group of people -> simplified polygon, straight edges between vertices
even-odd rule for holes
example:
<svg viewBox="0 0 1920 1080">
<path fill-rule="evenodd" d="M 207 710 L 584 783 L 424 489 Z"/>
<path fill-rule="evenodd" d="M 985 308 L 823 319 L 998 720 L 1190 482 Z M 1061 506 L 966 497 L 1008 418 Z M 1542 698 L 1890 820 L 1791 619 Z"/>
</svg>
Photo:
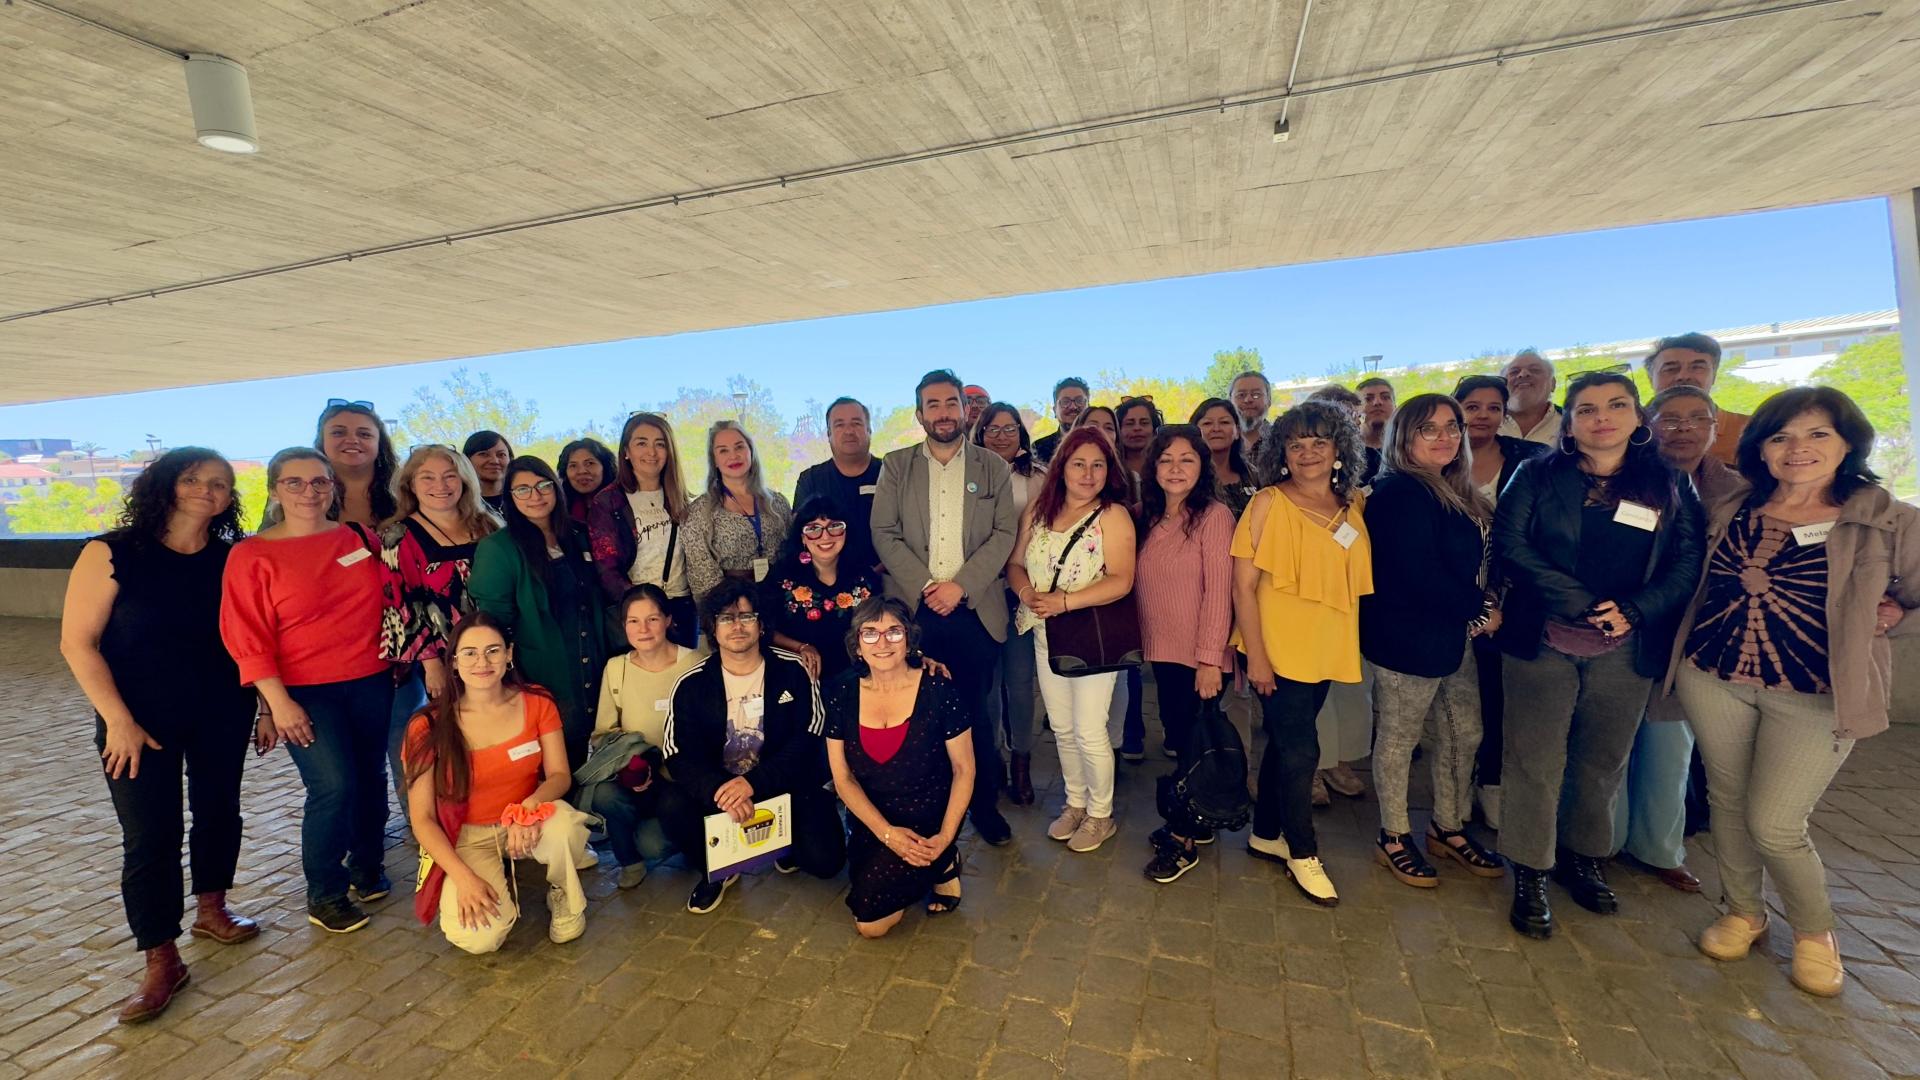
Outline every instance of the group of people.
<svg viewBox="0 0 1920 1080">
<path fill-rule="evenodd" d="M 1553 933 L 1549 878 L 1590 911 L 1619 909 L 1605 869 L 1622 852 L 1677 889 L 1700 889 L 1683 858 L 1685 802 L 1696 739 L 1705 771 L 1726 913 L 1699 935 L 1707 956 L 1736 959 L 1768 928 L 1762 877 L 1771 874 L 1795 935 L 1793 981 L 1812 994 L 1838 993 L 1844 977 L 1808 816 L 1855 742 L 1887 727 L 1891 634 L 1920 601 L 1920 526 L 1866 466 L 1874 432 L 1855 403 L 1828 387 L 1783 390 L 1746 417 L 1714 405 L 1718 343 L 1694 333 L 1660 341 L 1645 361 L 1652 399 L 1620 371 L 1583 372 L 1558 389 L 1552 363 L 1530 351 L 1445 393 L 1397 400 L 1387 379 L 1324 388 L 1272 418 L 1271 383 L 1250 371 L 1172 424 L 1148 396 L 1095 405 L 1083 379 L 1054 387 L 1055 433 L 1032 439 L 1019 409 L 937 370 L 914 388 L 924 440 L 876 459 L 866 405 L 843 397 L 825 411 L 832 456 L 801 473 L 792 501 L 767 488 L 752 435 L 732 420 L 708 431 L 706 485 L 690 492 L 667 417 L 633 413 L 613 449 L 579 439 L 553 463 L 515 453 L 495 431 L 398 455 L 372 402 L 330 400 L 312 442 L 273 455 L 261 530 L 242 535 L 230 464 L 205 448 L 166 452 L 133 483 L 120 527 L 85 546 L 71 577 L 61 647 L 97 715 L 96 741 L 124 835 L 123 898 L 147 971 L 122 1018 L 148 1019 L 183 985 L 181 842 L 189 839 L 195 935 L 236 943 L 258 929 L 227 906 L 240 844 L 239 780 L 246 747 L 288 746 L 307 792 L 301 844 L 310 922 L 338 934 L 367 925 L 366 903 L 389 895 L 382 839 L 391 782 L 422 855 L 415 913 L 471 953 L 498 949 L 520 913 L 511 860 L 545 866 L 552 941 L 580 936 L 591 832 L 602 828 L 624 889 L 678 851 L 696 877 L 686 909 L 712 912 L 734 880 L 703 873 L 707 819 L 754 820 L 758 805 L 786 795 L 792 844 L 775 869 L 849 879 L 847 902 L 861 935 L 882 936 L 917 903 L 935 917 L 961 905 L 961 825 L 992 846 L 1014 839 L 998 800 L 1032 805 L 1037 704 L 1045 709 L 1065 794 L 1046 836 L 1086 853 L 1115 836 L 1115 761 L 1144 759 L 1142 669 L 1149 669 L 1173 768 L 1235 687 L 1253 698 L 1264 734 L 1246 845 L 1320 905 L 1339 901 L 1315 840 L 1314 807 L 1365 790 L 1352 765 L 1369 756 L 1380 812 L 1375 861 L 1407 886 L 1434 888 L 1441 864 L 1512 883 L 1511 925 L 1532 938 Z M 1216 828 L 1175 799 L 1160 799 L 1145 875 L 1169 883 L 1192 869 Z M 1089 657 L 1083 630 L 1093 616 L 1137 622 L 1139 649 L 1117 664 Z M 1428 726 L 1434 807 L 1418 838 L 1409 814 L 1409 771 Z M 1468 833 L 1476 805 L 1498 843 Z M 182 767 L 194 826 L 183 838 Z"/>
</svg>

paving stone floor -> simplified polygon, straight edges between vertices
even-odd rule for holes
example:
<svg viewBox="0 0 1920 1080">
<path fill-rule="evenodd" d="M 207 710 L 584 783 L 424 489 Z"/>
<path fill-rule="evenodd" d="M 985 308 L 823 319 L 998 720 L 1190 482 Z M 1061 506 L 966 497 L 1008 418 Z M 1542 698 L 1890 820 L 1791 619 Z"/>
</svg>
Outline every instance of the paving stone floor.
<svg viewBox="0 0 1920 1080">
<path fill-rule="evenodd" d="M 139 967 L 117 894 L 118 833 L 90 745 L 90 715 L 57 656 L 53 623 L 0 619 L 0 1077 L 122 1076 L 170 1080 L 207 1076 L 549 1077 L 960 1076 L 1503 1077 L 1866 1078 L 1920 1074 L 1920 729 L 1906 726 L 1861 746 L 1817 815 L 1852 977 L 1843 997 L 1825 1002 L 1797 993 L 1785 979 L 1786 934 L 1743 963 L 1722 966 L 1698 956 L 1690 939 L 1714 914 L 1711 904 L 1618 869 L 1623 913 L 1601 919 L 1562 901 L 1563 931 L 1548 943 L 1522 942 L 1505 924 L 1506 887 L 1446 870 L 1436 891 L 1403 888 L 1369 860 L 1374 804 L 1344 800 L 1319 818 L 1323 851 L 1344 901 L 1331 911 L 1309 905 L 1273 866 L 1249 859 L 1238 836 L 1206 849 L 1201 867 L 1164 888 L 1141 877 L 1159 759 L 1122 769 L 1118 837 L 1092 855 L 1073 855 L 1041 833 L 1059 797 L 1051 768 L 1043 808 L 1010 809 L 1018 839 L 1000 850 L 967 839 L 964 907 L 934 922 L 913 912 L 890 939 L 866 943 L 853 933 L 839 883 L 767 876 L 745 882 L 709 917 L 683 911 L 689 875 L 664 870 L 630 893 L 616 890 L 609 861 L 587 874 L 592 899 L 586 936 L 564 947 L 547 941 L 539 881 L 522 873 L 530 910 L 501 953 L 479 959 L 458 953 L 410 917 L 411 851 L 396 840 L 388 862 L 399 888 L 363 932 L 331 938 L 305 923 L 297 848 L 300 786 L 285 752 L 248 764 L 246 842 L 233 903 L 264 923 L 260 939 L 234 948 L 183 938 L 194 981 L 159 1022 L 123 1029 L 113 1015 Z M 1711 882 L 1711 858 L 1696 848 L 1691 864 Z"/>
</svg>

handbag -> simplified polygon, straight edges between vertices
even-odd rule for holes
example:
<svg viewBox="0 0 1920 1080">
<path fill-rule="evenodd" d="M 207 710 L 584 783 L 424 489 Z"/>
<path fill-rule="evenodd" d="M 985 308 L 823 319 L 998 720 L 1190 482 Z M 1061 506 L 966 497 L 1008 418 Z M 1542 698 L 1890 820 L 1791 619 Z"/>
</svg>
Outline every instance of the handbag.
<svg viewBox="0 0 1920 1080">
<path fill-rule="evenodd" d="M 1046 620 L 1047 647 L 1050 668 L 1057 676 L 1075 677 L 1120 671 L 1142 663 L 1143 651 L 1135 596 L 1130 592 L 1112 603 L 1067 611 Z M 1064 549 L 1068 553 L 1101 511 L 1097 510 L 1081 522 L 1069 536 Z M 1065 554 L 1056 568 L 1048 592 L 1057 590 L 1065 559 Z"/>
</svg>

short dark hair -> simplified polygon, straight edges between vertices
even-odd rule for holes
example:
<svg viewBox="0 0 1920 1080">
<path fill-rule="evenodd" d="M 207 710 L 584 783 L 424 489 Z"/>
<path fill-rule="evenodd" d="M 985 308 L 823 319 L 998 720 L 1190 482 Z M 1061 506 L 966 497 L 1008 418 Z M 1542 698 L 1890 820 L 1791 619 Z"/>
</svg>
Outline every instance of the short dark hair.
<svg viewBox="0 0 1920 1080">
<path fill-rule="evenodd" d="M 470 434 L 463 443 L 461 454 L 469 458 L 477 453 L 489 450 L 496 444 L 506 445 L 510 459 L 514 454 L 512 445 L 504 435 L 496 431 L 484 429 Z"/>
<path fill-rule="evenodd" d="M 1354 386 L 1356 391 L 1362 391 L 1375 386 L 1384 386 L 1391 392 L 1395 390 L 1390 381 L 1382 377 L 1374 376 L 1362 380 Z"/>
<path fill-rule="evenodd" d="M 1054 386 L 1052 394 L 1052 400 L 1057 401 L 1062 391 L 1071 388 L 1077 388 L 1084 394 L 1090 395 L 1090 389 L 1088 383 L 1082 378 L 1070 376 L 1058 381 Z"/>
<path fill-rule="evenodd" d="M 1149 396 L 1132 396 L 1122 399 L 1115 409 L 1116 428 L 1128 412 L 1134 409 L 1143 407 L 1148 410 L 1152 425 L 1156 431 L 1164 425 L 1164 415 Z"/>
<path fill-rule="evenodd" d="M 858 406 L 862 411 L 868 425 L 871 426 L 871 413 L 867 405 L 857 399 L 845 395 L 837 398 L 827 406 L 823 414 L 823 421 L 830 423 L 831 413 L 837 408 L 849 404 Z"/>
<path fill-rule="evenodd" d="M 964 397 L 964 385 L 956 374 L 949 369 L 935 369 L 923 375 L 916 386 L 915 397 L 915 411 L 919 411 L 922 405 L 922 395 L 928 387 L 947 383 L 953 387 L 957 396 Z"/>
<path fill-rule="evenodd" d="M 997 401 L 987 405 L 973 431 L 973 442 L 977 445 L 984 447 L 985 430 L 997 415 L 1003 412 L 1012 416 L 1017 427 L 1020 452 L 1009 466 L 1013 471 L 1023 476 L 1031 475 L 1033 468 L 1030 435 L 1018 407 L 1004 401 Z"/>
<path fill-rule="evenodd" d="M 1488 374 L 1475 374 L 1461 377 L 1452 392 L 1452 397 L 1458 402 L 1463 402 L 1468 395 L 1483 389 L 1493 389 L 1499 393 L 1504 408 L 1510 397 L 1509 385 L 1504 376 Z"/>
<path fill-rule="evenodd" d="M 632 586 L 622 595 L 619 606 L 620 617 L 623 622 L 633 604 L 642 601 L 652 602 L 671 622 L 671 612 L 668 599 L 662 588 L 656 583 L 644 582 Z"/>
<path fill-rule="evenodd" d="M 1262 371 L 1255 369 L 1250 369 L 1238 372 L 1229 382 L 1228 387 L 1230 391 L 1233 384 L 1250 377 L 1259 379 L 1267 389 L 1271 390 L 1271 381 Z"/>
<path fill-rule="evenodd" d="M 1722 358 L 1722 347 L 1715 338 L 1701 332 L 1689 332 L 1666 337 L 1657 340 L 1643 361 L 1643 369 L 1651 374 L 1654 362 L 1660 353 L 1670 349 L 1683 349 L 1705 353 L 1711 357 L 1716 372 Z"/>
<path fill-rule="evenodd" d="M 893 615 L 905 628 L 909 664 L 915 666 L 914 657 L 918 655 L 922 631 L 903 601 L 881 593 L 875 593 L 856 607 L 851 616 L 845 636 L 845 645 L 849 659 L 859 662 L 859 634 L 863 625 L 879 620 L 884 615 Z"/>
<path fill-rule="evenodd" d="M 1778 485 L 1761 456 L 1762 444 L 1794 419 L 1810 411 L 1825 411 L 1832 420 L 1835 431 L 1848 445 L 1848 451 L 1834 475 L 1831 492 L 1834 503 L 1842 504 L 1861 487 L 1879 484 L 1880 478 L 1867 463 L 1875 442 L 1875 428 L 1855 402 L 1845 393 L 1828 385 L 1788 389 L 1770 396 L 1756 409 L 1738 440 L 1737 467 L 1752 487 L 1750 506 L 1763 505 Z"/>
<path fill-rule="evenodd" d="M 802 526 L 819 519 L 844 521 L 846 516 L 833 500 L 824 495 L 816 494 L 810 496 L 797 506 L 789 520 L 787 533 L 778 550 L 774 563 L 775 567 L 786 567 L 797 564 L 802 553 L 806 550 L 802 533 Z M 853 538 L 850 532 L 845 540 L 850 542 Z"/>
<path fill-rule="evenodd" d="M 1331 402 L 1357 410 L 1362 403 L 1358 394 L 1337 383 L 1330 383 L 1311 392 L 1306 400 Z"/>
<path fill-rule="evenodd" d="M 1690 384 L 1678 384 L 1658 393 L 1647 402 L 1645 410 L 1649 417 L 1658 414 L 1662 407 L 1676 398 L 1685 397 L 1696 398 L 1706 403 L 1712 413 L 1717 416 L 1718 408 L 1708 392 Z"/>
<path fill-rule="evenodd" d="M 741 600 L 747 600 L 750 610 L 762 615 L 760 590 L 756 583 L 748 579 L 728 576 L 702 598 L 699 604 L 699 617 L 703 632 L 711 639 L 715 637 L 716 618 L 721 612 L 731 610 Z M 762 627 L 762 645 L 771 640 L 771 634 L 767 627 Z"/>
<path fill-rule="evenodd" d="M 1333 442 L 1340 467 L 1329 480 L 1331 489 L 1344 505 L 1350 502 L 1365 464 L 1364 445 L 1359 428 L 1346 407 L 1326 400 L 1310 398 L 1288 410 L 1275 420 L 1267 436 L 1259 446 L 1257 469 L 1271 483 L 1287 478 L 1285 450 L 1287 442 L 1300 438 L 1324 438 Z"/>
</svg>

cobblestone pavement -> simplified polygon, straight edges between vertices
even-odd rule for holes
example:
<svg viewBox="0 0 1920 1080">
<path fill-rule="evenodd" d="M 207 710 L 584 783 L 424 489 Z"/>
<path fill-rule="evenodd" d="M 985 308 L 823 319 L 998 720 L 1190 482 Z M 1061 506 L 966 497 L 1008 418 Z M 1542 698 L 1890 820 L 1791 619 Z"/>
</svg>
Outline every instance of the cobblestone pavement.
<svg viewBox="0 0 1920 1080">
<path fill-rule="evenodd" d="M 395 1080 L 448 1076 L 704 1077 L 1233 1076 L 1869 1078 L 1920 1074 L 1920 728 L 1905 727 L 1861 745 L 1817 816 L 1852 976 L 1842 998 L 1816 1001 L 1786 982 L 1787 934 L 1742 963 L 1721 966 L 1697 955 L 1690 938 L 1714 916 L 1712 906 L 1621 868 L 1622 915 L 1595 917 L 1560 899 L 1564 930 L 1548 943 L 1522 942 L 1505 924 L 1506 887 L 1445 869 L 1438 890 L 1408 890 L 1369 861 L 1374 805 L 1344 800 L 1320 819 L 1323 853 L 1343 896 L 1337 910 L 1310 906 L 1273 866 L 1248 859 L 1237 836 L 1205 849 L 1201 866 L 1170 887 L 1142 878 L 1158 760 L 1121 768 L 1120 835 L 1094 854 L 1074 856 L 1041 832 L 1059 798 L 1052 771 L 1041 808 L 1010 808 L 1018 839 L 1000 850 L 968 840 L 964 907 L 934 922 L 915 911 L 888 940 L 858 940 L 836 883 L 768 876 L 746 881 L 709 917 L 684 913 L 688 874 L 664 869 L 631 893 L 615 889 L 610 859 L 586 875 L 592 899 L 586 936 L 564 947 L 546 940 L 539 881 L 522 871 L 530 909 L 502 952 L 482 959 L 458 953 L 410 917 L 411 851 L 396 839 L 388 863 L 399 888 L 363 932 L 331 938 L 305 923 L 297 845 L 300 785 L 284 752 L 250 764 L 246 782 L 247 833 L 234 905 L 263 921 L 261 938 L 233 948 L 182 938 L 194 981 L 157 1023 L 123 1029 L 113 1018 L 139 967 L 117 894 L 118 831 L 90 749 L 89 714 L 56 654 L 53 623 L 0 619 L 0 1078 L 95 1075 L 152 1078 L 379 1075 Z M 1711 879 L 1711 859 L 1696 849 L 1691 865 Z"/>
</svg>

